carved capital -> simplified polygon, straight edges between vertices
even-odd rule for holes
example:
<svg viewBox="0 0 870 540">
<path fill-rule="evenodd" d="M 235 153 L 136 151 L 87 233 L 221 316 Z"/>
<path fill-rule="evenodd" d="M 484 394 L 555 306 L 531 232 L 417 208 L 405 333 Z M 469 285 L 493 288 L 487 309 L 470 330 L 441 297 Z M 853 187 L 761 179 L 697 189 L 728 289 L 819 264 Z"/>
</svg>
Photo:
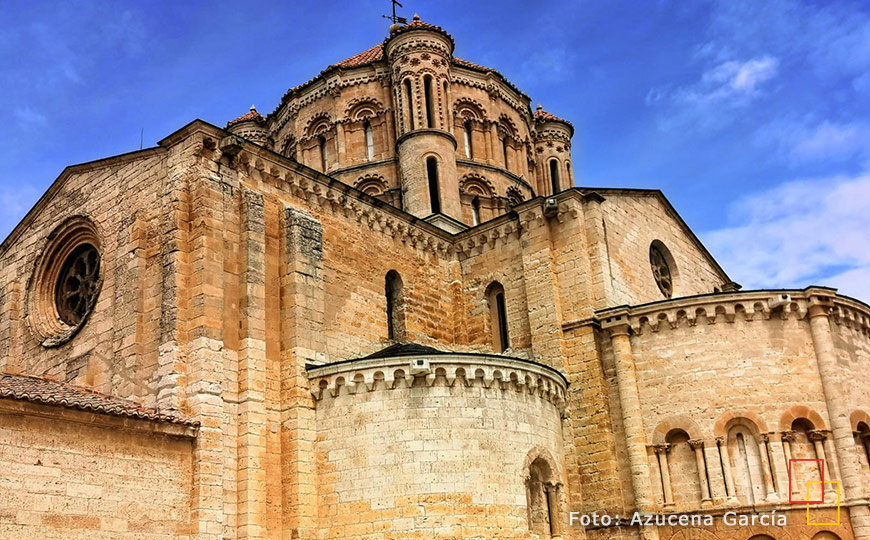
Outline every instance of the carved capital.
<svg viewBox="0 0 870 540">
<path fill-rule="evenodd" d="M 663 454 L 667 454 L 669 452 L 671 445 L 669 444 L 659 444 L 653 446 L 654 450 L 657 455 Z"/>
<path fill-rule="evenodd" d="M 765 433 L 760 435 L 760 439 L 765 443 L 769 443 L 770 439 L 770 435 Z"/>
<path fill-rule="evenodd" d="M 687 441 L 689 442 L 688 443 L 691 447 L 692 448 L 696 450 L 701 449 L 703 449 L 704 443 L 705 442 L 701 439 L 691 439 Z"/>
<path fill-rule="evenodd" d="M 808 437 L 811 441 L 815 442 L 819 442 L 824 441 L 827 437 L 827 432 L 820 430 L 809 430 L 808 433 Z"/>
<path fill-rule="evenodd" d="M 784 442 L 794 442 L 795 440 L 795 432 L 792 430 L 786 430 L 788 431 L 783 431 L 781 437 Z"/>
<path fill-rule="evenodd" d="M 726 444 L 725 443 L 725 437 L 723 436 L 716 436 L 715 439 L 717 446 Z"/>
</svg>

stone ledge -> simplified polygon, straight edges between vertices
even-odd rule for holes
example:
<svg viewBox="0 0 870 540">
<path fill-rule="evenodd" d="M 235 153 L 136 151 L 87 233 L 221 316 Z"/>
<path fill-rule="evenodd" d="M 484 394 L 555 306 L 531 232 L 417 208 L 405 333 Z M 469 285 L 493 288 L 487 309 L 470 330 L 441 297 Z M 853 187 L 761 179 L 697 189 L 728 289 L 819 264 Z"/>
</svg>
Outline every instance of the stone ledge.
<svg viewBox="0 0 870 540">
<path fill-rule="evenodd" d="M 451 387 L 458 385 L 466 387 L 480 386 L 527 393 L 538 396 L 554 404 L 561 413 L 565 409 L 567 382 L 563 375 L 554 369 L 544 365 L 522 360 L 479 354 L 447 353 L 434 355 L 421 355 L 365 359 L 336 363 L 323 366 L 310 366 L 308 372 L 312 394 L 317 401 L 345 394 L 356 394 L 382 389 L 411 388 L 416 382 L 432 388 L 440 381 Z M 429 361 L 429 373 L 410 375 L 411 366 L 418 360 Z"/>
<path fill-rule="evenodd" d="M 775 315 L 784 320 L 792 316 L 801 319 L 806 318 L 811 306 L 817 305 L 827 309 L 835 323 L 853 327 L 870 337 L 870 306 L 851 298 L 837 295 L 835 289 L 820 287 L 809 287 L 805 289 L 785 290 L 761 290 L 726 293 L 715 293 L 678 298 L 634 306 L 621 306 L 600 310 L 595 313 L 603 328 L 628 324 L 635 334 L 642 334 L 645 330 L 656 332 L 665 329 L 675 329 L 682 325 L 693 326 L 699 323 L 714 324 L 722 321 L 732 323 L 739 317 L 747 321 L 768 320 Z"/>
</svg>

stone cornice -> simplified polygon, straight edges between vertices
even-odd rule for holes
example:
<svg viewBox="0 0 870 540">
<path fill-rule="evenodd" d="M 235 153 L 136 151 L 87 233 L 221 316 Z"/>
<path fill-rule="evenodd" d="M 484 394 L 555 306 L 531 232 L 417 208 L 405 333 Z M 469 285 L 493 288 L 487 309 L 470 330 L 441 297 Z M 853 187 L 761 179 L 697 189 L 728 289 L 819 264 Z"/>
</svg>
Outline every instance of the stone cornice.
<svg viewBox="0 0 870 540">
<path fill-rule="evenodd" d="M 0 244 L 0 256 L 9 248 L 32 221 L 53 198 L 70 177 L 102 168 L 121 165 L 138 160 L 165 154 L 167 150 L 161 146 L 140 150 L 65 167 L 47 190 L 10 233 Z"/>
<path fill-rule="evenodd" d="M 410 388 L 418 378 L 427 386 L 441 384 L 464 387 L 480 386 L 535 395 L 554 404 L 561 412 L 565 408 L 567 383 L 563 375 L 554 369 L 544 365 L 518 359 L 481 354 L 443 353 L 441 354 L 405 356 L 385 358 L 363 359 L 313 367 L 309 366 L 308 373 L 312 394 L 317 401 L 344 394 L 357 394 L 381 389 Z M 411 367 L 419 360 L 429 361 L 429 372 L 414 376 L 410 372 Z"/>
<path fill-rule="evenodd" d="M 681 325 L 694 326 L 699 323 L 710 324 L 721 322 L 733 322 L 738 318 L 748 321 L 757 320 L 767 320 L 775 316 L 783 320 L 793 316 L 803 320 L 814 306 L 827 307 L 834 322 L 859 329 L 864 335 L 870 335 L 870 306 L 853 299 L 836 295 L 836 290 L 822 287 L 809 287 L 805 289 L 785 290 L 761 290 L 726 293 L 713 293 L 672 299 L 636 306 L 619 306 L 598 311 L 594 314 L 602 323 L 603 327 L 627 323 L 635 334 L 639 334 L 677 328 Z"/>
</svg>

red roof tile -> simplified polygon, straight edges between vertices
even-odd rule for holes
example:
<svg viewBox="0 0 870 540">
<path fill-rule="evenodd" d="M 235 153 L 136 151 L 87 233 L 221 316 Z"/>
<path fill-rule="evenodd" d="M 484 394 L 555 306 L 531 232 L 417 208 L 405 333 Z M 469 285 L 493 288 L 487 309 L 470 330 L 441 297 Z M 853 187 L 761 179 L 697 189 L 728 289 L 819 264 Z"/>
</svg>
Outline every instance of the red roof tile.
<svg viewBox="0 0 870 540">
<path fill-rule="evenodd" d="M 383 60 L 383 44 L 378 44 L 366 50 L 330 66 L 330 67 L 334 66 L 348 68 L 362 66 Z"/>
<path fill-rule="evenodd" d="M 564 123 L 570 126 L 573 126 L 570 122 L 564 119 L 558 117 L 548 112 L 543 110 L 541 105 L 539 104 L 536 109 L 534 113 L 534 117 L 536 121 L 540 122 L 544 122 L 551 121 Z"/>
<path fill-rule="evenodd" d="M 179 414 L 161 413 L 154 409 L 144 407 L 131 401 L 99 393 L 89 389 L 49 379 L 22 375 L 0 374 L 0 397 L 87 411 L 122 417 L 185 425 L 195 427 L 200 423 Z"/>
<path fill-rule="evenodd" d="M 254 121 L 258 123 L 265 123 L 266 119 L 260 113 L 256 111 L 255 107 L 252 105 L 248 113 L 245 114 L 228 122 L 226 126 L 227 128 L 239 123 L 247 121 Z"/>
</svg>

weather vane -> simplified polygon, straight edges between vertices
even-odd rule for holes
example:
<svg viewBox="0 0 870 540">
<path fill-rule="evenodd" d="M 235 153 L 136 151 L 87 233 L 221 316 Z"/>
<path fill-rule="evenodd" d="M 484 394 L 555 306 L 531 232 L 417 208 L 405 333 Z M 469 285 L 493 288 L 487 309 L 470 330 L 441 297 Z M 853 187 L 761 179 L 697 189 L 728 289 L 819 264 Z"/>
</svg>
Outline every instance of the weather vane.
<svg viewBox="0 0 870 540">
<path fill-rule="evenodd" d="M 397 16 L 396 11 L 396 6 L 403 7 L 401 3 L 396 0 L 392 0 L 392 16 L 382 15 L 382 17 L 392 21 L 395 24 L 407 24 L 407 19 L 403 17 Z"/>
</svg>

